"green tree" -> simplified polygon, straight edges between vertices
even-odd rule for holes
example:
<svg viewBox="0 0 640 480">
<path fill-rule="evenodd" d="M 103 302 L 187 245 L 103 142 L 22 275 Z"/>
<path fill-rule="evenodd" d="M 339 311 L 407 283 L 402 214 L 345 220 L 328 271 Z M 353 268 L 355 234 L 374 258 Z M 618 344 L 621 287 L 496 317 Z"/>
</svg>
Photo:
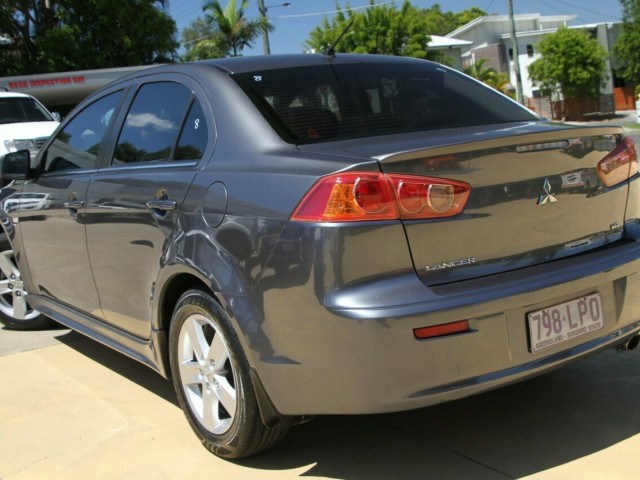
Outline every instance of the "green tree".
<svg viewBox="0 0 640 480">
<path fill-rule="evenodd" d="M 511 95 L 508 89 L 509 87 L 509 79 L 507 74 L 503 72 L 499 72 L 494 68 L 486 65 L 488 59 L 484 58 L 481 58 L 473 64 L 464 69 L 464 73 L 482 82 L 507 95 Z"/>
<path fill-rule="evenodd" d="M 496 77 L 498 74 L 497 70 L 492 67 L 486 65 L 488 59 L 484 58 L 481 58 L 472 64 L 465 68 L 464 73 L 484 83 L 495 82 Z"/>
<path fill-rule="evenodd" d="M 422 58 L 426 57 L 426 46 L 428 39 L 424 23 L 419 21 L 416 9 L 406 0 L 399 11 L 395 6 L 383 5 L 375 5 L 374 0 L 370 0 L 371 7 L 363 12 L 356 12 L 347 7 L 346 11 L 341 8 L 330 22 L 326 16 L 319 26 L 310 31 L 310 38 L 306 43 L 307 47 L 319 51 L 323 51 L 334 43 L 351 22 L 352 25 L 334 50 L 342 52 L 380 54 L 413 56 Z"/>
<path fill-rule="evenodd" d="M 540 86 L 547 93 L 560 93 L 564 99 L 587 98 L 598 96 L 606 79 L 606 52 L 595 40 L 584 31 L 565 27 L 546 37 L 541 41 L 538 47 L 541 57 L 529 66 L 529 74 L 532 80 Z"/>
<path fill-rule="evenodd" d="M 617 66 L 616 70 L 621 77 L 630 82 L 640 84 L 640 3 L 636 0 L 620 0 L 623 10 L 623 23 L 621 28 L 621 32 L 614 46 L 614 56 Z"/>
<path fill-rule="evenodd" d="M 11 39 L 11 44 L 0 48 L 0 69 L 6 75 L 12 75 L 22 73 L 30 73 L 37 70 L 36 64 L 38 55 L 36 40 L 40 32 L 45 31 L 53 26 L 53 19 L 50 11 L 48 12 L 43 1 L 21 0 L 0 0 L 0 31 Z M 26 66 L 26 71 L 22 71 Z"/>
<path fill-rule="evenodd" d="M 43 0 L 0 0 L 0 29 L 12 38 L 13 44 L 0 53 L 0 67 L 6 75 L 127 66 L 172 61 L 177 45 L 173 38 L 176 23 L 163 11 L 164 2 L 155 0 L 50 0 L 48 9 Z"/>
<path fill-rule="evenodd" d="M 215 38 L 215 29 L 213 25 L 202 17 L 198 17 L 188 26 L 183 29 L 182 33 L 181 42 L 185 49 L 185 53 L 182 57 L 184 61 L 192 61 L 223 57 L 226 55 L 226 51 L 221 49 Z"/>
<path fill-rule="evenodd" d="M 251 47 L 254 40 L 262 31 L 263 25 L 266 25 L 267 30 L 272 31 L 273 27 L 269 22 L 259 19 L 249 19 L 245 18 L 245 11 L 249 5 L 249 0 L 241 0 L 241 4 L 238 8 L 236 0 L 229 0 L 225 8 L 222 7 L 218 0 L 213 0 L 204 4 L 205 19 L 212 27 L 213 31 L 213 35 L 210 40 L 202 40 L 212 42 L 212 46 L 223 52 L 234 57 L 240 55 L 244 47 Z"/>
<path fill-rule="evenodd" d="M 435 4 L 426 9 L 420 10 L 420 14 L 425 17 L 426 25 L 428 29 L 427 33 L 434 35 L 438 35 L 443 36 L 470 22 L 475 19 L 486 15 L 486 13 L 476 6 L 470 9 L 455 13 L 450 11 L 445 12 L 439 4 Z"/>
<path fill-rule="evenodd" d="M 453 28 L 442 34 L 449 33 L 454 30 L 480 17 L 488 15 L 486 12 L 477 7 L 473 7 L 471 8 L 454 14 L 454 21 Z"/>
<path fill-rule="evenodd" d="M 414 6 L 407 0 L 398 8 L 394 5 L 376 5 L 374 0 L 370 0 L 370 7 L 362 12 L 356 12 L 348 7 L 344 10 L 340 8 L 331 21 L 325 16 L 320 24 L 310 32 L 309 39 L 305 42 L 305 46 L 316 51 L 323 51 L 334 43 L 351 22 L 351 27 L 336 47 L 336 51 L 355 53 L 372 53 L 427 58 L 432 56 L 426 49 L 430 34 L 443 35 L 457 28 L 475 16 L 484 15 L 482 11 L 476 8 L 457 14 L 443 11 L 438 3 L 427 9 L 420 9 Z"/>
</svg>

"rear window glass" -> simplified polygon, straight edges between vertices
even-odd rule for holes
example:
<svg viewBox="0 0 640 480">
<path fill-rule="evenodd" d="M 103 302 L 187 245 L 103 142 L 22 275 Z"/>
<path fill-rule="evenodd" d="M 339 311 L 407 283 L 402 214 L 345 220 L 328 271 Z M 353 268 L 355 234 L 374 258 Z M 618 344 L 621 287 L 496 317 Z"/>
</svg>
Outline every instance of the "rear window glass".
<svg viewBox="0 0 640 480">
<path fill-rule="evenodd" d="M 426 61 L 413 63 L 381 64 L 346 64 L 266 70 L 232 75 L 235 80 L 286 140 L 296 143 L 306 143 L 488 124 L 538 120 L 536 116 L 489 88 L 472 80 L 453 70 Z"/>
</svg>

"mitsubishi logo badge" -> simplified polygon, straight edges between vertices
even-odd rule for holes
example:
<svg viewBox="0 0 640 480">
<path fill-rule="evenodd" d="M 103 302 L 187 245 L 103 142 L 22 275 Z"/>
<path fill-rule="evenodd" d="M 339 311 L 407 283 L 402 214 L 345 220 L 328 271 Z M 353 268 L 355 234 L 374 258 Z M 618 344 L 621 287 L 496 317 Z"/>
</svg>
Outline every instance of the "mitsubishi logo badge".
<svg viewBox="0 0 640 480">
<path fill-rule="evenodd" d="M 537 203 L 539 205 L 549 203 L 554 203 L 558 201 L 555 195 L 551 193 L 551 185 L 547 177 L 544 182 L 543 187 L 545 194 L 539 196 Z"/>
</svg>

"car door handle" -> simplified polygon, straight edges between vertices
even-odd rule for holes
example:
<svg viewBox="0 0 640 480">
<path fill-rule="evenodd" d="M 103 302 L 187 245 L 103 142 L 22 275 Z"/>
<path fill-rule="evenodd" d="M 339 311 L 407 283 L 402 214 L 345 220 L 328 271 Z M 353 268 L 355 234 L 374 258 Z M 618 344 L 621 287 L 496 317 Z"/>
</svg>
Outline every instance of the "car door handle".
<svg viewBox="0 0 640 480">
<path fill-rule="evenodd" d="M 64 207 L 68 209 L 72 209 L 77 210 L 83 208 L 84 204 L 85 203 L 81 200 L 70 200 L 72 201 L 67 201 L 63 203 Z"/>
<path fill-rule="evenodd" d="M 165 211 L 170 211 L 175 210 L 177 206 L 177 202 L 172 200 L 158 199 L 148 200 L 145 204 L 148 209 L 153 210 Z"/>
</svg>

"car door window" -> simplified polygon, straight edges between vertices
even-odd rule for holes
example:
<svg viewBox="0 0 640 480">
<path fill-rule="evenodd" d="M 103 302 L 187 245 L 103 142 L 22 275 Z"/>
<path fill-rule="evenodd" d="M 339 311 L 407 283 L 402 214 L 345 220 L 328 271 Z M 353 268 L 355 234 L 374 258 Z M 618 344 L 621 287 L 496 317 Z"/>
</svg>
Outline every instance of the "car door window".
<svg viewBox="0 0 640 480">
<path fill-rule="evenodd" d="M 117 91 L 106 96 L 91 104 L 78 114 L 57 134 L 46 152 L 45 172 L 55 172 L 73 169 L 96 169 L 98 162 L 98 153 L 108 127 L 113 116 L 114 111 L 122 95 L 123 91 Z"/>
<path fill-rule="evenodd" d="M 182 85 L 171 82 L 158 82 L 144 85 L 139 89 L 128 113 L 118 140 L 113 160 L 113 165 L 124 165 L 145 162 L 169 161 L 181 126 L 193 95 L 189 89 Z"/>
<path fill-rule="evenodd" d="M 196 160 L 202 158 L 204 152 L 206 148 L 208 139 L 208 131 L 206 119 L 200 102 L 195 98 L 183 127 L 174 156 L 174 160 L 178 161 L 183 160 Z"/>
</svg>

